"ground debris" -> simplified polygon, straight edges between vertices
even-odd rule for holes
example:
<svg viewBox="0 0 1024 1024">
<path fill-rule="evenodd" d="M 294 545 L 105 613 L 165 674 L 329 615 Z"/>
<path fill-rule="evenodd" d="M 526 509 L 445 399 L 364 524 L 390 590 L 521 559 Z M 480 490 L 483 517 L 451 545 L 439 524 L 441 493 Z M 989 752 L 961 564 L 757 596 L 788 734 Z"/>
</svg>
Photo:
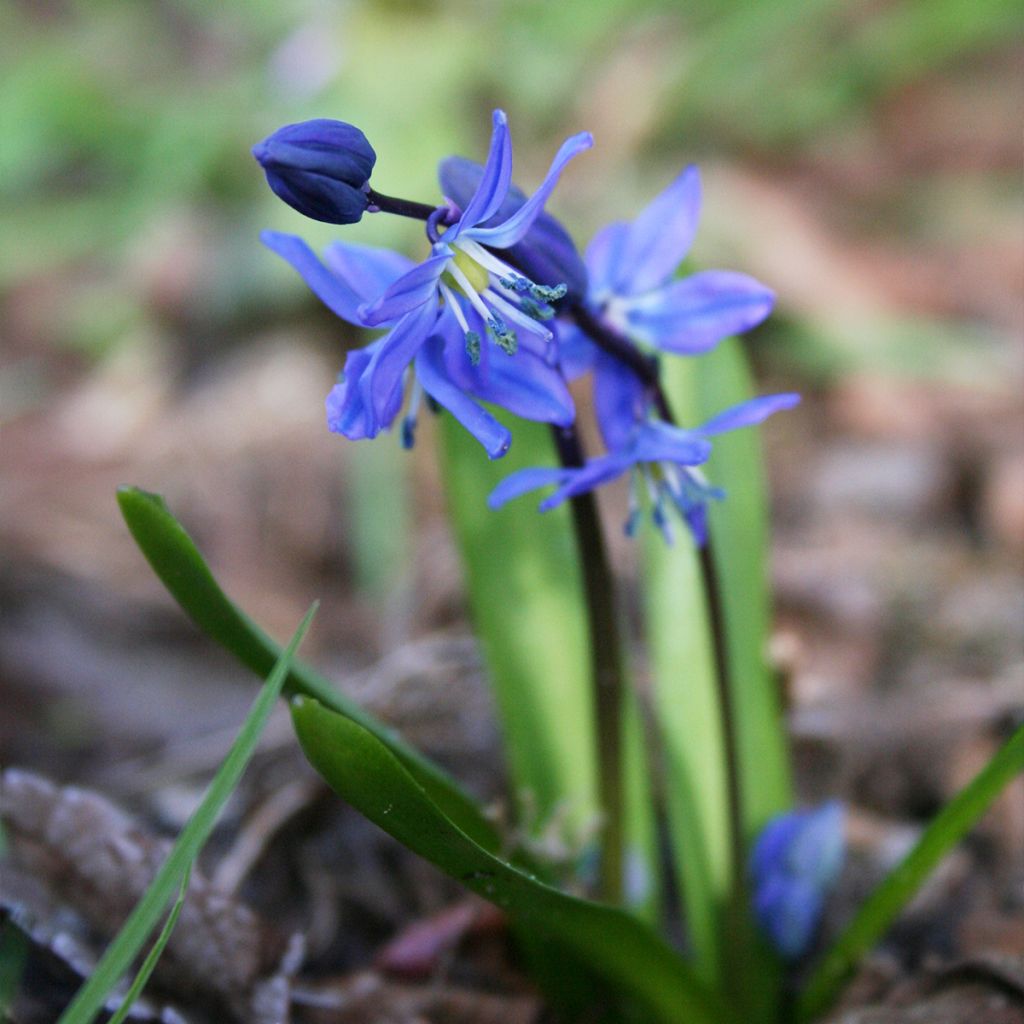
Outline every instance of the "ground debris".
<svg viewBox="0 0 1024 1024">
<path fill-rule="evenodd" d="M 296 991 L 295 1004 L 301 1024 L 426 1024 L 536 1024 L 541 1018 L 541 1002 L 533 995 L 494 995 L 438 983 L 415 985 L 390 980 L 372 971 L 361 971 L 347 977 Z"/>
<path fill-rule="evenodd" d="M 74 787 L 59 788 L 41 776 L 10 768 L 0 778 L 0 811 L 8 843 L 8 862 L 0 879 L 0 901 L 30 928 L 35 942 L 49 935 L 50 949 L 75 948 L 74 957 L 66 957 L 82 974 L 88 973 L 91 948 L 70 934 L 74 927 L 82 938 L 108 940 L 122 924 L 141 897 L 170 850 L 170 843 L 154 835 L 103 796 Z M 218 1006 L 243 1024 L 280 1024 L 288 1019 L 291 979 L 301 960 L 301 940 L 284 938 L 246 906 L 219 890 L 194 868 L 180 919 L 154 974 L 153 985 L 174 996 Z"/>
</svg>

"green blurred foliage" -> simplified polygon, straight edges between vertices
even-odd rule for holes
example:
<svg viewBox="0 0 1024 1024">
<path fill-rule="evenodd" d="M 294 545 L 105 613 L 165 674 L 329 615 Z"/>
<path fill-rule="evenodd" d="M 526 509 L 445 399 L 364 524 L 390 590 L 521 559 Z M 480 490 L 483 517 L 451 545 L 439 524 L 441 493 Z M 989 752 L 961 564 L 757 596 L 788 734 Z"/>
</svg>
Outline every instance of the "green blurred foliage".
<svg viewBox="0 0 1024 1024">
<path fill-rule="evenodd" d="M 1013 0 L 898 0 L 869 6 L 843 0 L 697 0 L 683 7 L 667 0 L 491 0 L 487 3 L 387 0 L 200 3 L 196 0 L 25 0 L 0 7 L 0 240 L 0 289 L 7 291 L 47 275 L 69 280 L 54 341 L 99 352 L 151 316 L 152 297 L 139 280 L 139 264 L 160 280 L 179 257 L 165 227 L 189 216 L 202 224 L 202 272 L 189 299 L 200 318 L 229 318 L 305 302 L 302 284 L 262 252 L 254 239 L 260 226 L 303 231 L 315 243 L 331 237 L 333 229 L 307 223 L 272 197 L 248 152 L 251 144 L 282 123 L 314 116 L 336 116 L 364 126 L 380 155 L 375 184 L 383 191 L 429 199 L 436 195 L 435 161 L 449 152 L 483 153 L 491 106 L 504 105 L 512 117 L 520 181 L 529 188 L 563 134 L 590 126 L 608 153 L 579 168 L 553 205 L 586 235 L 610 216 L 626 216 L 685 160 L 709 154 L 774 159 L 793 155 L 866 116 L 897 88 L 994 46 L 1021 21 Z M 383 244 L 418 245 L 420 227 L 387 218 L 369 218 L 348 236 Z"/>
</svg>

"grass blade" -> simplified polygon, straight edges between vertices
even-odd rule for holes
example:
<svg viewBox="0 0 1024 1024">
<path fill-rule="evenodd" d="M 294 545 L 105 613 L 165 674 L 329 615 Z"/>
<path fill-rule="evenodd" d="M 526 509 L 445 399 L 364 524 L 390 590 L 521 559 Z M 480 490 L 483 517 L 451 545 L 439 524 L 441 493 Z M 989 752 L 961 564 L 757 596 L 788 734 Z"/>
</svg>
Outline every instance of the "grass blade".
<svg viewBox="0 0 1024 1024">
<path fill-rule="evenodd" d="M 286 679 L 291 658 L 307 631 L 317 608 L 315 602 L 303 619 L 287 647 L 278 659 L 249 712 L 232 746 L 210 784 L 199 806 L 190 818 L 146 892 L 104 954 L 93 973 L 60 1018 L 57 1024 L 90 1024 L 118 980 L 130 966 L 161 916 L 176 887 L 180 884 L 211 832 L 222 807 L 232 793 L 256 747 Z"/>
<path fill-rule="evenodd" d="M 947 852 L 965 836 L 1007 784 L 1017 775 L 1024 772 L 1024 726 L 1021 726 L 966 787 L 948 803 L 929 825 L 908 855 L 884 880 L 860 908 L 851 922 L 826 954 L 808 982 L 798 1002 L 798 1020 L 808 1022 L 829 1008 L 858 961 L 885 933 L 903 908 Z"/>
<path fill-rule="evenodd" d="M 138 972 L 116 1013 L 107 1024 L 122 1024 L 131 1008 L 143 990 L 171 936 L 185 902 L 192 866 L 188 866 L 180 885 L 178 895 L 161 932 Z"/>
<path fill-rule="evenodd" d="M 169 511 L 161 496 L 126 486 L 118 491 L 118 502 L 124 518 L 137 544 L 166 588 L 195 624 L 256 674 L 265 678 L 280 655 L 281 648 L 223 593 L 188 533 Z M 335 689 L 330 682 L 302 662 L 292 662 L 284 683 L 285 694 L 305 694 L 360 723 L 383 741 L 460 827 L 489 848 L 497 849 L 501 843 L 494 827 L 486 818 L 473 799 L 445 771 L 406 743 L 396 733 Z"/>
</svg>

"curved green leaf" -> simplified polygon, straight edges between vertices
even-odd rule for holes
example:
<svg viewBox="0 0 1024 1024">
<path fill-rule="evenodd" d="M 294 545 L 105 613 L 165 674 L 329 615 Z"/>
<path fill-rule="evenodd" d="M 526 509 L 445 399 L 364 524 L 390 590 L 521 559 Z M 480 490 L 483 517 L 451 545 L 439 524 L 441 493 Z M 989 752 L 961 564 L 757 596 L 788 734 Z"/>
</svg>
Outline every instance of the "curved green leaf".
<svg viewBox="0 0 1024 1024">
<path fill-rule="evenodd" d="M 829 1007 L 858 961 L 885 933 L 898 915 L 946 853 L 963 838 L 1007 784 L 1024 771 L 1024 726 L 1021 726 L 966 787 L 943 808 L 923 833 L 915 846 L 904 859 L 884 880 L 861 907 L 812 975 L 798 1002 L 798 1019 L 803 1022 L 810 1021 Z"/>
<path fill-rule="evenodd" d="M 393 837 L 472 890 L 504 909 L 517 924 L 562 942 L 592 969 L 645 1007 L 648 1020 L 669 1024 L 727 1024 L 735 1019 L 727 1006 L 697 980 L 688 964 L 645 924 L 621 910 L 575 898 L 550 887 L 480 847 L 443 813 L 395 756 L 378 738 L 351 719 L 334 713 L 314 700 L 298 697 L 292 700 L 292 716 L 305 755 L 337 793 Z"/>
<path fill-rule="evenodd" d="M 266 676 L 279 656 L 282 649 L 226 597 L 188 534 L 170 512 L 161 496 L 126 486 L 118 491 L 118 503 L 130 531 L 154 571 L 184 611 L 200 629 L 258 675 Z M 353 719 L 385 744 L 452 820 L 487 849 L 498 850 L 500 842 L 496 829 L 484 816 L 477 804 L 446 772 L 403 741 L 399 735 L 335 689 L 330 682 L 309 667 L 296 660 L 290 668 L 283 688 L 286 694 L 304 694 Z"/>
</svg>

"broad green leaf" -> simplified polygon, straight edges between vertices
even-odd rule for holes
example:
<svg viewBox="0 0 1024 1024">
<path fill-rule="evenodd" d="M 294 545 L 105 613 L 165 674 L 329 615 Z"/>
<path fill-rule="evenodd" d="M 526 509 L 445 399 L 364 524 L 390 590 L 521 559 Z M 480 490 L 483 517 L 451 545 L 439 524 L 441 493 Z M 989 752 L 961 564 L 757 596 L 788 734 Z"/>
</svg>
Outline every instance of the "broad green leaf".
<svg viewBox="0 0 1024 1024">
<path fill-rule="evenodd" d="M 725 758 L 716 677 L 698 558 L 690 537 L 681 532 L 670 547 L 656 530 L 647 530 L 644 540 L 643 578 L 646 635 L 652 674 L 652 710 L 663 753 L 667 818 L 672 840 L 674 861 L 681 888 L 687 932 L 700 976 L 710 982 L 720 980 L 721 960 L 720 915 L 728 900 L 732 875 Z"/>
<path fill-rule="evenodd" d="M 965 836 L 1007 784 L 1024 771 L 1024 726 L 1021 726 L 965 788 L 947 804 L 926 829 L 914 847 L 860 907 L 853 919 L 826 954 L 808 982 L 798 1002 L 798 1020 L 808 1023 L 829 1008 L 860 958 L 881 939 L 899 914 L 946 853 Z"/>
<path fill-rule="evenodd" d="M 121 488 L 117 499 L 129 530 L 160 580 L 196 625 L 258 675 L 265 675 L 279 656 L 281 648 L 225 596 L 189 535 L 170 512 L 161 497 L 135 488 Z M 360 723 L 388 746 L 440 806 L 464 830 L 489 849 L 498 849 L 499 835 L 475 802 L 446 772 L 403 741 L 396 733 L 335 689 L 331 683 L 300 661 L 290 667 L 284 686 L 285 694 L 305 694 Z"/>
<path fill-rule="evenodd" d="M 743 880 L 744 865 L 733 865 L 731 856 L 720 849 L 731 833 L 731 824 L 723 820 L 725 755 L 716 677 L 707 675 L 709 660 L 695 633 L 689 639 L 675 616 L 688 611 L 706 626 L 698 609 L 706 606 L 702 579 L 700 600 L 693 595 L 694 565 L 681 554 L 666 554 L 663 568 L 651 576 L 652 645 L 660 709 L 665 709 L 666 750 L 679 785 L 671 817 L 682 860 L 693 849 L 690 862 L 681 869 L 685 896 L 694 899 L 695 943 L 709 976 L 721 980 L 740 1002 L 750 1020 L 773 1020 L 778 1003 L 779 962 L 755 929 Z M 770 617 L 765 560 L 767 526 L 765 488 L 758 432 L 749 428 L 716 437 L 706 476 L 726 491 L 726 498 L 709 509 L 710 553 L 716 567 L 718 593 L 726 634 L 727 685 L 735 735 L 740 805 L 740 849 L 748 849 L 769 818 L 792 805 L 787 739 L 774 679 L 766 660 Z M 692 427 L 751 396 L 751 382 L 741 344 L 732 338 L 698 360 L 666 360 L 663 383 L 682 425 Z M 687 744 L 688 725 L 671 712 L 671 694 L 693 686 L 682 700 L 687 713 L 695 716 L 691 731 L 699 749 L 677 754 Z M 713 920 L 717 925 L 718 960 L 711 959 Z M 680 610 L 667 603 L 677 598 L 687 602 Z M 728 898 L 720 901 L 721 885 L 727 880 Z M 722 759 L 715 765 L 704 763 L 717 752 Z M 692 646 L 688 657 L 681 647 L 686 641 Z"/>
<path fill-rule="evenodd" d="M 570 840 L 592 828 L 598 814 L 595 729 L 590 674 L 589 635 L 578 556 L 569 506 L 540 514 L 535 499 L 522 498 L 494 511 L 487 506 L 487 496 L 502 478 L 523 467 L 556 464 L 549 427 L 517 419 L 510 453 L 489 464 L 476 441 L 449 415 L 440 420 L 441 459 L 454 532 L 461 552 L 473 621 L 484 653 L 499 712 L 511 776 L 525 827 L 538 832 L 554 815 L 567 826 Z M 639 712 L 633 695 L 626 695 L 623 713 L 623 764 L 626 903 L 649 915 L 654 913 L 659 889 L 650 790 Z"/>
<path fill-rule="evenodd" d="M 643 1019 L 664 1024 L 725 1024 L 736 1019 L 725 1005 L 695 977 L 689 965 L 644 923 L 621 910 L 577 899 L 546 885 L 479 846 L 443 813 L 389 749 L 374 735 L 351 719 L 335 713 L 311 699 L 298 697 L 292 700 L 292 715 L 299 741 L 311 763 L 342 797 L 397 840 L 508 913 L 517 925 L 563 943 L 594 971 L 644 1006 L 648 1015 Z"/>
<path fill-rule="evenodd" d="M 770 621 L 765 559 L 767 530 L 765 486 L 758 430 L 750 427 L 716 437 L 706 473 L 712 483 L 725 489 L 726 500 L 713 504 L 709 513 L 711 551 L 716 562 L 727 637 L 729 680 L 737 732 L 744 839 L 748 847 L 770 818 L 793 804 L 787 742 L 776 685 L 766 659 Z M 698 360 L 670 360 L 664 365 L 665 387 L 683 426 L 696 426 L 719 411 L 752 397 L 752 387 L 743 349 L 738 341 L 731 338 Z"/>
<path fill-rule="evenodd" d="M 595 741 L 590 689 L 587 627 L 581 581 L 568 505 L 541 515 L 530 498 L 511 502 L 496 512 L 487 507 L 487 497 L 501 479 L 522 467 L 554 464 L 553 447 L 546 425 L 516 422 L 512 447 L 504 458 L 490 464 L 477 443 L 452 416 L 442 416 L 439 422 L 441 459 L 453 529 L 461 553 L 474 626 L 484 654 L 500 716 L 513 786 L 532 825 L 542 825 L 558 809 L 577 830 L 590 826 L 597 814 Z"/>
<path fill-rule="evenodd" d="M 57 1024 L 90 1024 L 119 978 L 130 966 L 163 913 L 175 889 L 180 886 L 210 834 L 223 806 L 234 790 L 257 745 L 274 706 L 282 691 L 292 656 L 306 633 L 316 611 L 315 603 L 306 614 L 288 645 L 276 661 L 229 751 L 210 784 L 199 806 L 188 821 L 150 885 L 100 960 L 93 973 L 60 1018 Z"/>
</svg>

